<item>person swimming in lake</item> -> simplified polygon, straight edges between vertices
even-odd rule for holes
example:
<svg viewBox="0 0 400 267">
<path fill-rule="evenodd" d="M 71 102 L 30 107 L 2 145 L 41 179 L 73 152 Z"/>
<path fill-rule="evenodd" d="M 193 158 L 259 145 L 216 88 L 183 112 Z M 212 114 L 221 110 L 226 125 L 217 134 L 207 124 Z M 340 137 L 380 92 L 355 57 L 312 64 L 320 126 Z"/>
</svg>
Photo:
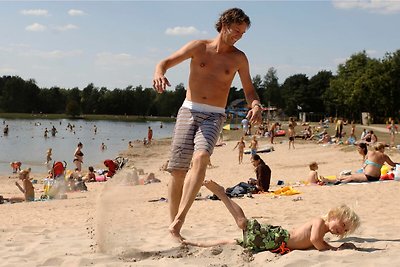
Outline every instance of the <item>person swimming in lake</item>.
<svg viewBox="0 0 400 267">
<path fill-rule="evenodd" d="M 227 196 L 223 187 L 211 180 L 206 180 L 203 185 L 217 196 L 224 204 L 235 220 L 239 228 L 243 230 L 243 239 L 224 240 L 220 240 L 205 242 L 196 242 L 185 240 L 182 242 L 187 245 L 206 247 L 227 244 L 238 244 L 254 252 L 269 251 L 284 254 L 292 250 L 316 249 L 320 251 L 330 250 L 357 249 L 353 243 L 344 243 L 337 248 L 327 243 L 324 239 L 325 234 L 330 233 L 342 238 L 354 232 L 360 226 L 360 220 L 357 214 L 346 205 L 341 205 L 331 209 L 325 216 L 314 218 L 299 227 L 289 231 L 279 226 L 275 226 L 268 224 L 260 224 L 256 219 L 248 219 L 239 205 Z"/>
</svg>

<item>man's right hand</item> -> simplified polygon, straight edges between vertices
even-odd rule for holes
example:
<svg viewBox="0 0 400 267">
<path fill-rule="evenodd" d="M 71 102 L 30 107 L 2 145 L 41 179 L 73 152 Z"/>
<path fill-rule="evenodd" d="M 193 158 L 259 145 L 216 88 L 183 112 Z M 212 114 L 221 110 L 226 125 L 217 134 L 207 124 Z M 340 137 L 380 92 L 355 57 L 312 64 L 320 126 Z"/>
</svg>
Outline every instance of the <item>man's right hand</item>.
<svg viewBox="0 0 400 267">
<path fill-rule="evenodd" d="M 160 93 L 164 92 L 167 86 L 171 86 L 167 78 L 163 75 L 155 75 L 153 79 L 153 88 L 159 93 Z"/>
<path fill-rule="evenodd" d="M 262 123 L 262 117 L 261 110 L 260 106 L 254 106 L 253 108 L 249 110 L 247 115 L 246 117 L 249 121 L 252 126 L 254 125 L 258 125 Z"/>
</svg>

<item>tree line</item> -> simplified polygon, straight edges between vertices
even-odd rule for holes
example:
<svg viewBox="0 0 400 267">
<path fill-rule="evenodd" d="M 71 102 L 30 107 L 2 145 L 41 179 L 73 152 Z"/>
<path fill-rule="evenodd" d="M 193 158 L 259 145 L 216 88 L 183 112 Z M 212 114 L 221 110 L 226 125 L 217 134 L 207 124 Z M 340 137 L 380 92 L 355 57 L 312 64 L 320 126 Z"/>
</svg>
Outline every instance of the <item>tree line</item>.
<svg viewBox="0 0 400 267">
<path fill-rule="evenodd" d="M 263 104 L 276 107 L 288 116 L 295 116 L 300 112 L 310 112 L 332 116 L 338 116 L 357 121 L 361 120 L 361 112 L 369 112 L 375 122 L 382 122 L 388 117 L 398 117 L 400 104 L 400 49 L 392 53 L 386 53 L 382 59 L 370 58 L 365 51 L 354 54 L 344 63 L 339 65 L 335 75 L 330 71 L 322 70 L 310 78 L 303 74 L 296 74 L 286 78 L 284 82 L 280 84 L 277 77 L 277 69 L 269 68 L 264 76 L 257 75 L 252 78 L 253 84 Z M 174 90 L 159 94 L 151 88 L 144 88 L 140 85 L 135 87 L 129 86 L 123 90 L 118 88 L 110 90 L 105 87 L 98 88 L 91 83 L 81 90 L 77 88 L 68 89 L 56 87 L 48 88 L 39 88 L 34 79 L 24 80 L 17 76 L 2 76 L 0 80 L 0 112 L 11 113 L 32 113 L 65 114 L 72 116 L 78 116 L 82 114 L 101 114 L 151 116 L 175 116 L 185 97 L 186 92 L 183 84 L 178 84 Z M 236 99 L 244 98 L 243 88 L 232 87 L 229 92 L 228 103 Z"/>
</svg>

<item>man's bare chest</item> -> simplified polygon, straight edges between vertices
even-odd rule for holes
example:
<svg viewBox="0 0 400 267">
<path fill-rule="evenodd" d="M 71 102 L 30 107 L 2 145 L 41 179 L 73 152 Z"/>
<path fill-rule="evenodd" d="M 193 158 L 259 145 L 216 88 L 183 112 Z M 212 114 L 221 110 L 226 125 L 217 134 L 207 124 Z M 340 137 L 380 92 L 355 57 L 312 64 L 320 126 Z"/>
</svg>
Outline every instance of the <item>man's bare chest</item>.
<svg viewBox="0 0 400 267">
<path fill-rule="evenodd" d="M 230 77 L 238 70 L 238 66 L 237 62 L 234 57 L 230 57 L 226 55 L 212 54 L 205 54 L 193 59 L 191 63 L 192 69 L 198 72 L 209 74 L 220 75 Z"/>
</svg>

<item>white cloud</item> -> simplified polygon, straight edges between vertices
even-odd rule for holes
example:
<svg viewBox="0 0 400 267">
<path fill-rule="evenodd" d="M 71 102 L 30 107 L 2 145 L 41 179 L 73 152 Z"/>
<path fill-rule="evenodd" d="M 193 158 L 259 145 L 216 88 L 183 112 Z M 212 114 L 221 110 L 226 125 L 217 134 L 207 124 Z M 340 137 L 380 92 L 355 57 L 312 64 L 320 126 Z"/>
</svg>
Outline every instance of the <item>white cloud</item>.
<svg viewBox="0 0 400 267">
<path fill-rule="evenodd" d="M 347 60 L 351 59 L 348 57 L 346 58 L 335 58 L 333 61 L 336 66 L 340 65 L 341 64 L 345 64 Z"/>
<path fill-rule="evenodd" d="M 95 64 L 104 68 L 111 68 L 118 67 L 122 66 L 127 67 L 140 64 L 149 64 L 150 62 L 149 59 L 145 58 L 139 58 L 126 53 L 118 53 L 116 54 L 108 52 L 103 52 L 96 55 Z M 152 62 L 151 62 L 152 65 L 154 63 Z"/>
<path fill-rule="evenodd" d="M 371 50 L 366 50 L 367 55 L 372 58 L 374 58 L 378 55 L 378 51 L 377 50 L 369 49 Z"/>
<path fill-rule="evenodd" d="M 79 56 L 83 54 L 83 50 L 72 50 L 68 51 L 56 50 L 50 51 L 30 50 L 25 50 L 21 52 L 17 55 L 21 56 L 28 57 L 35 57 L 45 59 L 61 59 L 66 58 L 75 57 Z"/>
<path fill-rule="evenodd" d="M 22 10 L 19 12 L 23 15 L 36 16 L 47 16 L 49 15 L 47 10 L 41 9 L 31 9 L 29 10 Z"/>
<path fill-rule="evenodd" d="M 14 53 L 22 50 L 26 50 L 30 48 L 30 45 L 22 43 L 17 43 L 15 44 L 13 43 L 6 46 L 0 46 L 0 52 Z"/>
<path fill-rule="evenodd" d="M 350 61 L 351 56 L 347 57 L 345 57 L 337 58 L 333 59 L 333 63 L 337 66 L 340 64 L 345 64 L 349 59 Z M 379 51 L 371 49 L 365 51 L 368 57 L 372 58 L 376 58 L 379 57 Z"/>
<path fill-rule="evenodd" d="M 398 0 L 389 1 L 387 0 L 332 0 L 333 5 L 335 8 L 342 9 L 359 9 L 366 10 L 372 13 L 389 14 L 400 13 L 400 1 Z"/>
<path fill-rule="evenodd" d="M 60 32 L 64 32 L 65 31 L 78 29 L 79 27 L 73 24 L 69 24 L 62 26 L 58 26 L 54 27 L 55 30 Z"/>
<path fill-rule="evenodd" d="M 75 9 L 70 9 L 68 12 L 69 15 L 72 16 L 83 16 L 87 14 L 84 12 L 85 11 Z"/>
<path fill-rule="evenodd" d="M 166 35 L 171 35 L 175 36 L 184 35 L 194 35 L 202 33 L 205 34 L 205 32 L 200 32 L 199 30 L 192 26 L 187 27 L 181 26 L 177 26 L 173 28 L 167 28 L 165 32 Z"/>
<path fill-rule="evenodd" d="M 39 52 L 37 55 L 44 58 L 51 59 L 58 59 L 70 57 L 74 57 L 79 56 L 83 54 L 83 51 L 81 50 L 62 51 L 60 50 L 52 50 L 54 51 L 44 52 Z"/>
<path fill-rule="evenodd" d="M 0 74 L 4 74 L 2 75 L 9 74 L 13 74 L 17 72 L 17 70 L 13 68 L 9 67 L 0 67 Z"/>
<path fill-rule="evenodd" d="M 28 25 L 25 29 L 26 31 L 39 32 L 45 31 L 47 27 L 38 23 L 33 23 L 35 24 Z"/>
<path fill-rule="evenodd" d="M 3 46 L 0 46 L 0 52 L 8 52 L 6 53 L 12 52 L 12 48 Z"/>
</svg>

